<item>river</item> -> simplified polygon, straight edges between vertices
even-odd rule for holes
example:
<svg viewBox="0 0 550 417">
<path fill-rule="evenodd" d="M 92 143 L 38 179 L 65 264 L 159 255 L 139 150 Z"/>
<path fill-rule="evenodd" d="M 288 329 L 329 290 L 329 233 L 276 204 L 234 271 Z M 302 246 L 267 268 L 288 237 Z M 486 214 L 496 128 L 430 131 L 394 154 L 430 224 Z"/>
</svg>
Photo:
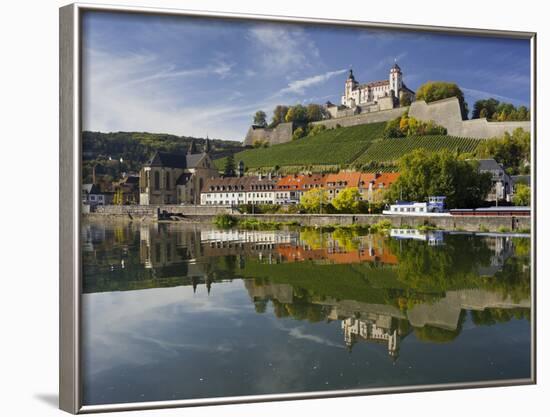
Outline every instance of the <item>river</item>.
<svg viewBox="0 0 550 417">
<path fill-rule="evenodd" d="M 83 402 L 87 405 L 301 392 L 446 383 L 477 382 L 531 378 L 531 356 L 530 241 L 528 237 L 392 230 L 390 234 L 365 234 L 339 229 L 329 233 L 314 229 L 262 231 L 254 230 L 219 230 L 205 225 L 84 222 L 82 229 L 83 262 L 82 343 Z"/>
</svg>

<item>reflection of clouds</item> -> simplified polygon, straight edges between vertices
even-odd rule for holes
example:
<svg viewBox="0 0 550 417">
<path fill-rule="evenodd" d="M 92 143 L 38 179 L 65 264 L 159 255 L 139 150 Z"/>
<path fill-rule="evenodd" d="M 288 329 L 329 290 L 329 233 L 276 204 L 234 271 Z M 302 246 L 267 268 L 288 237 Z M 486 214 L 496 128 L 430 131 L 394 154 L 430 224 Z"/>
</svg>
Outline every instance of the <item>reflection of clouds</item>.
<svg viewBox="0 0 550 417">
<path fill-rule="evenodd" d="M 342 344 L 333 342 L 333 341 L 327 338 L 312 334 L 306 333 L 302 330 L 306 327 L 304 326 L 298 326 L 290 328 L 286 327 L 277 319 L 271 321 L 274 328 L 287 333 L 292 338 L 305 340 L 324 345 L 332 347 L 343 348 L 345 347 Z"/>
<path fill-rule="evenodd" d="M 335 343 L 330 340 L 316 335 L 304 333 L 302 327 L 291 328 L 288 334 L 292 337 L 299 339 L 303 339 L 317 343 L 333 347 L 342 348 L 344 347 L 340 344 Z"/>
<path fill-rule="evenodd" d="M 226 353 L 237 349 L 233 343 L 226 341 L 216 344 L 206 345 L 199 340 L 181 340 L 185 335 L 185 331 L 193 330 L 202 325 L 209 327 L 211 323 L 232 321 L 232 326 L 242 325 L 242 320 L 236 317 L 248 309 L 253 312 L 253 306 L 243 305 L 240 285 L 231 283 L 217 283 L 215 295 L 193 294 L 191 287 L 178 287 L 119 292 L 87 294 L 83 295 L 83 332 L 85 373 L 89 376 L 120 366 L 140 366 L 156 362 L 191 351 Z"/>
</svg>

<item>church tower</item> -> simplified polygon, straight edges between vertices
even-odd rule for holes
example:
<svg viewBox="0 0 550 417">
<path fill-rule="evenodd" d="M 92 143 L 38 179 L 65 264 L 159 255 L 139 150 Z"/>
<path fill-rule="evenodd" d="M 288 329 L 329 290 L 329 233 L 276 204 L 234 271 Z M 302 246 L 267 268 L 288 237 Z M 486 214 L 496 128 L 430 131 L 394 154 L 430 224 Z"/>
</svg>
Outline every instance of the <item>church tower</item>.
<svg viewBox="0 0 550 417">
<path fill-rule="evenodd" d="M 392 67 L 390 70 L 389 78 L 389 82 L 390 90 L 393 90 L 395 98 L 399 98 L 399 91 L 402 89 L 403 85 L 402 77 L 402 73 L 401 69 L 396 62 Z"/>
</svg>

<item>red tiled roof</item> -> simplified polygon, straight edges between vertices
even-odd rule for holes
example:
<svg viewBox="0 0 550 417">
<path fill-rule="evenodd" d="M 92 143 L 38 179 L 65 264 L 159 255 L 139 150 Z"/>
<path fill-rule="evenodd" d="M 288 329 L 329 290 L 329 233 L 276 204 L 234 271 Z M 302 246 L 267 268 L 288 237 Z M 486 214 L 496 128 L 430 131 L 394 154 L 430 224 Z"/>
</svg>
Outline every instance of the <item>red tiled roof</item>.
<svg viewBox="0 0 550 417">
<path fill-rule="evenodd" d="M 326 175 L 322 174 L 301 174 L 299 175 L 288 175 L 280 179 L 277 183 L 277 189 L 302 190 L 306 190 L 316 186 L 320 186 L 323 187 L 326 179 Z"/>
</svg>

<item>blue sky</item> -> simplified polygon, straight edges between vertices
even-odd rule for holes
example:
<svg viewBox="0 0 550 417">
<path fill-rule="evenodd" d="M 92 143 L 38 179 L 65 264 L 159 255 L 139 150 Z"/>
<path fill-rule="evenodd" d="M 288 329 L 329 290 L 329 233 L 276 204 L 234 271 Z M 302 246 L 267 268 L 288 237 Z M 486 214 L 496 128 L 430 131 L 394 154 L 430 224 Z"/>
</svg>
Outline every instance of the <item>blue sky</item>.
<svg viewBox="0 0 550 417">
<path fill-rule="evenodd" d="M 414 91 L 423 83 L 430 80 L 455 81 L 464 92 L 471 109 L 475 100 L 488 97 L 528 106 L 530 101 L 530 41 L 380 30 L 287 24 L 281 24 L 184 17 L 88 12 L 83 19 L 83 129 L 98 131 L 144 131 L 235 140 L 243 140 L 256 110 L 262 109 L 270 116 L 275 105 L 331 101 L 339 104 L 348 70 L 352 66 L 356 78 L 360 83 L 388 78 L 389 67 L 397 60 L 404 74 L 404 83 Z"/>
</svg>

